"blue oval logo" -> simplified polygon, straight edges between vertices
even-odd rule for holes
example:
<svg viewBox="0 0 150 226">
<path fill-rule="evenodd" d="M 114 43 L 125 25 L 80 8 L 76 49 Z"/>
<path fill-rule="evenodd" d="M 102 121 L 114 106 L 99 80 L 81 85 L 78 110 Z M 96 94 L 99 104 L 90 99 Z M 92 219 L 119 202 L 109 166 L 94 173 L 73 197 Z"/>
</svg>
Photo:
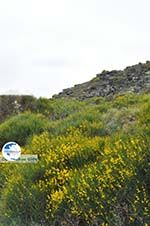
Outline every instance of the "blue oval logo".
<svg viewBox="0 0 150 226">
<path fill-rule="evenodd" d="M 21 154 L 21 149 L 19 145 L 15 142 L 9 142 L 5 144 L 2 149 L 2 153 L 4 158 L 9 161 L 15 161 L 20 158 Z"/>
</svg>

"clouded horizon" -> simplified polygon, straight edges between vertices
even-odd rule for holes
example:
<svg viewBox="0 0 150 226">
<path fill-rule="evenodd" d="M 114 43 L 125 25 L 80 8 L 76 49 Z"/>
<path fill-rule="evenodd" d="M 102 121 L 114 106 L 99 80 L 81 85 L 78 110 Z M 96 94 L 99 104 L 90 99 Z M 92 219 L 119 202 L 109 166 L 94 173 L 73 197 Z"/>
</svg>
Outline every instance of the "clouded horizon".
<svg viewBox="0 0 150 226">
<path fill-rule="evenodd" d="M 18 93 L 23 94 L 31 94 L 38 97 L 41 96 L 50 97 L 63 89 L 92 79 L 95 75 L 103 70 L 123 69 L 128 66 L 149 60 L 150 46 L 150 30 L 149 26 L 150 18 L 150 0 L 128 0 L 124 1 L 116 0 L 43 0 L 6 0 L 0 2 L 0 94 Z"/>
</svg>

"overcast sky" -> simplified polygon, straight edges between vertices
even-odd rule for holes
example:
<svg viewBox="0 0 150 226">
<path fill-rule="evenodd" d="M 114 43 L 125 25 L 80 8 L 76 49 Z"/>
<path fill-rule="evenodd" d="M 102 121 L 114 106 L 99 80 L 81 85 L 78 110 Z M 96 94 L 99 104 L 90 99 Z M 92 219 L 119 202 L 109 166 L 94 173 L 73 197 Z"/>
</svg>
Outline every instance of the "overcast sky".
<svg viewBox="0 0 150 226">
<path fill-rule="evenodd" d="M 54 94 L 59 92 L 63 89 L 92 79 L 95 75 L 103 70 L 122 69 L 130 65 L 150 60 L 150 0 L 0 0 L 0 94 L 5 93 L 9 93 L 32 94 L 36 96 L 45 96 L 50 97 Z"/>
</svg>

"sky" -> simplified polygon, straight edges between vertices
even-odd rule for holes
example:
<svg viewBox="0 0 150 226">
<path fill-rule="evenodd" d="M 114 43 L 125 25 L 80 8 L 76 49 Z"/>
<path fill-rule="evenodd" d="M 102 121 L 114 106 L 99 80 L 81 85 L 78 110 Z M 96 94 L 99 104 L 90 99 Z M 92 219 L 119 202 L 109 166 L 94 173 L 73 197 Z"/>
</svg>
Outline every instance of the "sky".
<svg viewBox="0 0 150 226">
<path fill-rule="evenodd" d="M 31 94 L 37 97 L 49 97 L 60 92 L 64 89 L 89 80 L 99 73 L 103 70 L 119 70 L 124 68 L 141 62 L 143 63 L 150 59 L 150 15 L 149 11 L 150 7 L 150 0 L 12 0 L 0 0 L 0 94 Z"/>
</svg>

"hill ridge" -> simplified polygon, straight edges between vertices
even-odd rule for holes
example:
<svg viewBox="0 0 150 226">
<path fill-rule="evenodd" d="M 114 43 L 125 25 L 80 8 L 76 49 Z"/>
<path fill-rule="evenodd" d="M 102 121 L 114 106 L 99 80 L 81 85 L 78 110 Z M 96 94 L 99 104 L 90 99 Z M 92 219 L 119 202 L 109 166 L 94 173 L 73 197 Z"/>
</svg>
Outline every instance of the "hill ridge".
<svg viewBox="0 0 150 226">
<path fill-rule="evenodd" d="M 150 61 L 146 61 L 146 63 L 141 63 L 131 66 L 126 67 L 124 70 L 117 70 L 107 71 L 105 70 L 98 74 L 94 78 L 87 82 L 80 84 L 76 85 L 73 87 L 65 89 L 61 92 L 57 94 L 53 95 L 53 98 L 59 98 L 63 97 L 68 98 L 74 98 L 82 100 L 89 98 L 100 96 L 105 97 L 123 93 L 128 92 L 136 92 L 134 93 L 149 92 L 150 90 Z"/>
</svg>

